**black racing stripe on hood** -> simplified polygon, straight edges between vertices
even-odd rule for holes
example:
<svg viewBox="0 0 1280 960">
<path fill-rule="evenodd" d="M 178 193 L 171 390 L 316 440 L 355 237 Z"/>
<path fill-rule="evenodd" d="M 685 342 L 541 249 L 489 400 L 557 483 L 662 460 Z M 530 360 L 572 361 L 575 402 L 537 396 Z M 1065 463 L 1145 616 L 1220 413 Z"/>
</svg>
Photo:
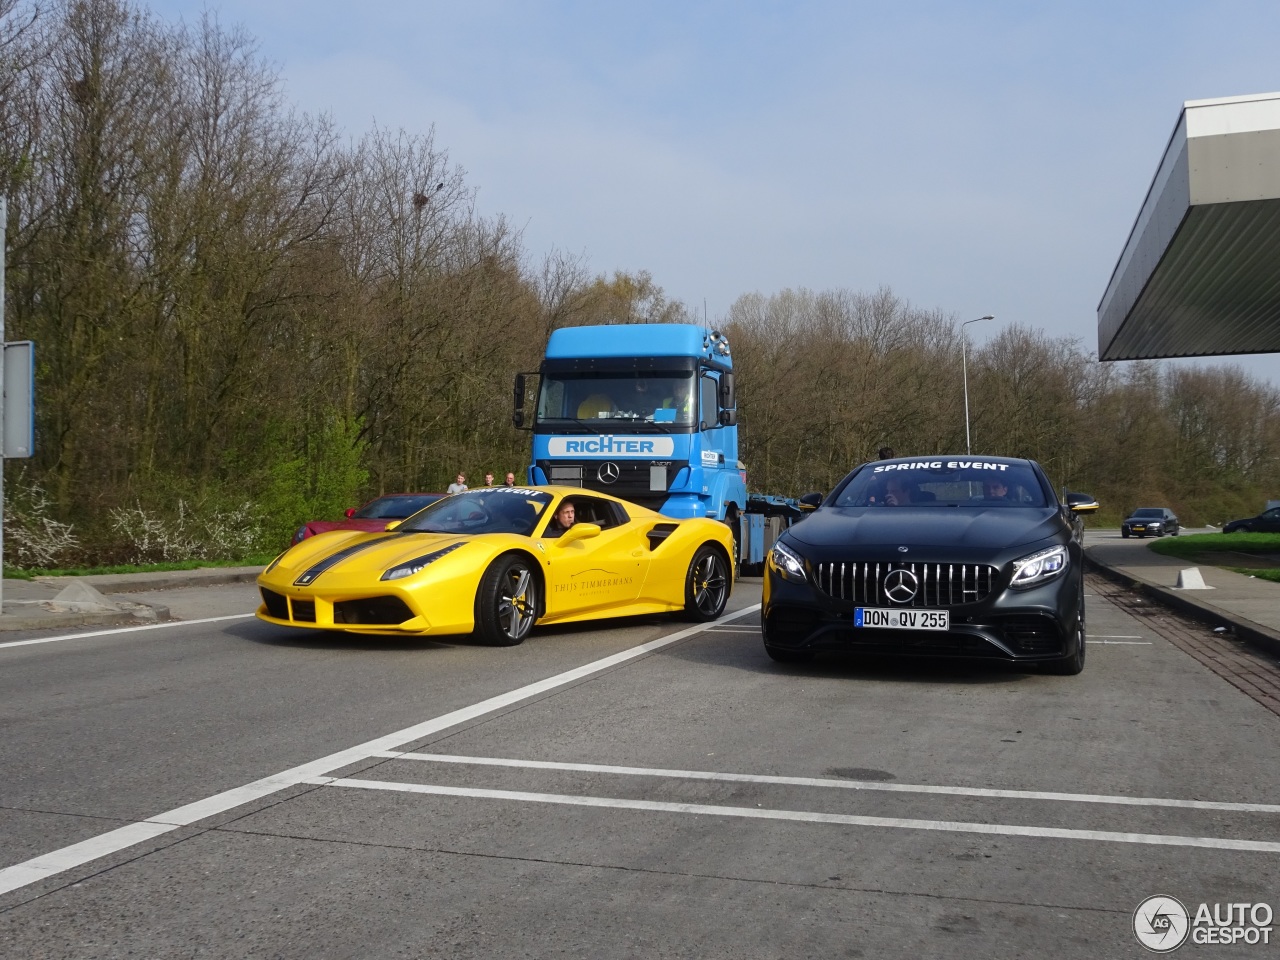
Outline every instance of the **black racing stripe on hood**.
<svg viewBox="0 0 1280 960">
<path fill-rule="evenodd" d="M 309 568 L 294 581 L 294 585 L 301 586 L 310 585 L 321 574 L 350 557 L 364 550 L 381 545 L 383 540 L 404 535 L 397 532 L 393 532 L 381 537 L 345 548 L 331 555 Z"/>
</svg>

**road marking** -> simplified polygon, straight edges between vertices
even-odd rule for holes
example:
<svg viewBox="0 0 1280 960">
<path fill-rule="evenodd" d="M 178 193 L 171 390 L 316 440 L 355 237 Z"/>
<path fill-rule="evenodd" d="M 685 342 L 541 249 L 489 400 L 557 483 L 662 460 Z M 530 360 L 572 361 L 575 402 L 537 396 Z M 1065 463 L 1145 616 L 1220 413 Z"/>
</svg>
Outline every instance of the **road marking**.
<svg viewBox="0 0 1280 960">
<path fill-rule="evenodd" d="M 984 823 L 876 817 L 788 810 L 561 795 L 354 779 L 315 778 L 312 782 L 323 786 L 576 806 L 831 824 L 1038 838 L 1082 840 L 1271 853 L 1280 853 L 1280 842 L 1258 841 L 1169 835 L 1158 835 Z"/>
<path fill-rule="evenodd" d="M 1106 645 L 1152 645 L 1152 641 L 1148 641 L 1142 640 L 1140 636 L 1117 635 L 1113 636 L 1103 635 L 1087 635 L 1087 640 Z"/>
<path fill-rule="evenodd" d="M 526 700 L 635 659 L 709 629 L 709 624 L 699 624 L 508 692 L 245 785 L 203 799 L 0 870 L 0 894 L 6 893 L 196 822 L 297 785 L 329 781 L 323 775 L 399 746 Z M 721 623 L 759 611 L 760 603 L 729 614 Z"/>
<path fill-rule="evenodd" d="M 241 614 L 191 620 L 171 621 L 161 623 L 110 629 L 25 640 L 0 643 L 0 648 L 4 648 L 90 638 L 127 633 L 146 631 L 250 618 L 255 614 Z"/>
<path fill-rule="evenodd" d="M 1142 635 L 1087 635 L 1088 639 L 1100 639 L 1123 640 L 1139 640 L 1143 639 Z"/>
<path fill-rule="evenodd" d="M 1259 813 L 1280 813 L 1280 804 L 1205 801 L 1116 795 L 1101 795 L 908 784 L 816 778 L 633 767 L 594 764 L 384 751 L 375 755 L 385 758 L 450 764 L 490 766 L 667 778 L 890 792 L 913 793 L 1021 800 L 1042 800 Z"/>
</svg>

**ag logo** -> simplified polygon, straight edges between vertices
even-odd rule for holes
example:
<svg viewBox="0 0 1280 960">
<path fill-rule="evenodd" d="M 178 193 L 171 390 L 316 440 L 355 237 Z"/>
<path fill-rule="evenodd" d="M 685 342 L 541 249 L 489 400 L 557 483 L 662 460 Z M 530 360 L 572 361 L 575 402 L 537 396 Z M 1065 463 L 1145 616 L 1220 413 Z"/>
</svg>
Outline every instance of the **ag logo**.
<svg viewBox="0 0 1280 960">
<path fill-rule="evenodd" d="M 883 584 L 886 594 L 890 601 L 896 603 L 907 603 L 915 597 L 918 587 L 918 579 L 911 571 L 904 569 L 893 569 L 884 577 Z"/>
<path fill-rule="evenodd" d="M 601 464 L 597 471 L 597 476 L 599 481 L 604 484 L 611 484 L 617 481 L 620 476 L 620 469 L 616 463 L 610 462 L 606 462 Z"/>
<path fill-rule="evenodd" d="M 1136 909 L 1133 918 L 1134 933 L 1142 946 L 1155 953 L 1168 953 L 1174 951 L 1186 941 L 1190 929 L 1189 915 L 1183 904 L 1175 898 L 1162 895 L 1148 897 Z"/>
</svg>

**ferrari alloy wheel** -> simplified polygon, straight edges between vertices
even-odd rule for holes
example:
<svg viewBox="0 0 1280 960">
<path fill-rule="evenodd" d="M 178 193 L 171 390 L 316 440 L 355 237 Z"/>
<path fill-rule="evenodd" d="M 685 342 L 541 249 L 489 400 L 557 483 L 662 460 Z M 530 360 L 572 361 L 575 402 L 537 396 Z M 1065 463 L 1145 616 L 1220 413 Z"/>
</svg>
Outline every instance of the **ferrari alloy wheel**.
<svg viewBox="0 0 1280 960">
<path fill-rule="evenodd" d="M 496 559 L 484 574 L 476 599 L 476 634 L 486 643 L 497 646 L 511 646 L 520 644 L 528 635 L 537 617 L 539 602 L 539 580 L 529 561 L 520 557 L 510 555 Z"/>
<path fill-rule="evenodd" d="M 730 593 L 731 584 L 729 563 L 720 551 L 709 545 L 704 545 L 696 553 L 691 563 L 686 577 L 685 598 L 685 613 L 688 618 L 702 622 L 713 621 L 723 613 Z"/>
</svg>

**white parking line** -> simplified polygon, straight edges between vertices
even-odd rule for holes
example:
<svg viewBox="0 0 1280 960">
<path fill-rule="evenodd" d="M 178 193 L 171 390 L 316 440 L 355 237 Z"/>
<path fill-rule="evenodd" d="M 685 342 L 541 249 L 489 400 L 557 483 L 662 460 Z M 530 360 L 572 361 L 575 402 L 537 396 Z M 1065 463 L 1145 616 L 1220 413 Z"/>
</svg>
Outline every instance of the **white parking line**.
<svg viewBox="0 0 1280 960">
<path fill-rule="evenodd" d="M 206 798 L 0 870 L 0 894 L 6 893 L 196 822 L 300 784 L 325 783 L 324 774 L 467 721 L 510 706 L 635 659 L 706 630 L 709 625 L 700 624 L 550 677 L 251 783 Z M 720 623 L 758 612 L 759 604 L 732 613 Z"/>
<path fill-rule="evenodd" d="M 1158 835 L 982 823 L 875 817 L 803 811 L 547 794 L 354 779 L 315 778 L 309 782 L 324 786 L 577 806 L 817 823 L 992 835 L 1174 846 L 1268 853 L 1280 853 L 1280 842 L 1259 841 L 1168 835 Z"/>
<path fill-rule="evenodd" d="M 4 648 L 82 639 L 137 632 L 250 618 L 255 615 L 251 613 L 190 620 L 170 621 L 162 623 L 133 626 L 24 640 L 0 643 L 0 648 Z"/>
<path fill-rule="evenodd" d="M 1257 813 L 1280 814 L 1280 805 L 1251 803 L 1206 801 L 1115 795 L 1101 795 L 911 784 L 815 778 L 617 766 L 594 764 L 384 751 L 375 755 L 393 759 L 465 765 L 474 765 L 605 774 L 793 786 L 1023 800 L 1040 800 Z"/>
</svg>

